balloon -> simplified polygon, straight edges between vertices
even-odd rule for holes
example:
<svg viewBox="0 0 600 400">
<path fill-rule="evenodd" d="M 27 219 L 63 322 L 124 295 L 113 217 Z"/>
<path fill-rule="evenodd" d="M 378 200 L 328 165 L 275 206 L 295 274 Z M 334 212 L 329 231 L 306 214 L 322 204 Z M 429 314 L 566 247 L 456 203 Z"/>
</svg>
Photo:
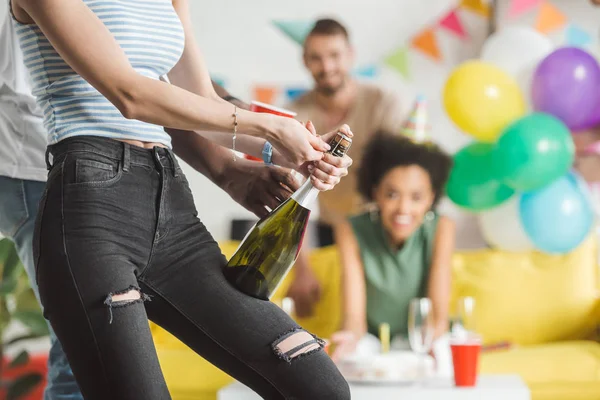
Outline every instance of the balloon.
<svg viewBox="0 0 600 400">
<path fill-rule="evenodd" d="M 566 123 L 568 127 L 574 130 L 579 130 L 589 126 L 590 120 L 594 118 L 600 104 L 600 66 L 593 56 L 580 48 L 566 47 L 554 51 L 542 61 L 535 71 L 532 86 L 532 102 L 536 111 L 541 111 L 554 115 Z"/>
<path fill-rule="evenodd" d="M 584 186 L 583 180 L 574 172 L 570 172 L 549 185 L 539 190 L 523 194 L 520 203 L 520 212 L 523 225 L 528 235 L 536 247 L 544 252 L 561 254 L 566 253 L 574 249 L 586 238 L 592 227 L 594 216 L 590 202 Z"/>
<path fill-rule="evenodd" d="M 533 78 L 533 74 L 540 61 L 553 51 L 554 47 L 550 39 L 532 28 L 526 27 L 508 27 L 500 30 L 489 37 L 484 44 L 480 59 L 498 67 L 516 79 L 517 82 L 525 94 L 531 93 L 531 83 Z"/>
<path fill-rule="evenodd" d="M 479 224 L 486 242 L 493 247 L 502 250 L 516 252 L 521 252 L 533 250 L 534 246 L 525 231 L 520 218 L 520 200 L 521 196 L 516 195 L 499 206 L 489 211 L 483 212 L 478 216 Z"/>
<path fill-rule="evenodd" d="M 487 142 L 494 142 L 507 125 L 525 113 L 525 101 L 517 83 L 508 75 L 499 68 L 487 63 L 479 61 L 469 61 L 457 67 L 451 74 L 445 85 L 444 94 L 444 106 L 449 116 L 457 126 L 480 141 Z"/>
<path fill-rule="evenodd" d="M 493 176 L 492 161 L 493 144 L 475 142 L 466 146 L 454 155 L 454 164 L 446 188 L 448 197 L 457 205 L 475 211 L 490 209 L 504 202 L 514 194 L 514 190 L 502 183 Z"/>
<path fill-rule="evenodd" d="M 575 145 L 568 129 L 563 123 L 554 117 L 543 113 L 534 113 L 511 124 L 504 132 L 498 141 L 493 156 L 494 164 L 497 175 L 504 183 L 516 190 L 525 191 L 541 188 L 563 175 L 570 169 L 574 162 Z"/>
</svg>

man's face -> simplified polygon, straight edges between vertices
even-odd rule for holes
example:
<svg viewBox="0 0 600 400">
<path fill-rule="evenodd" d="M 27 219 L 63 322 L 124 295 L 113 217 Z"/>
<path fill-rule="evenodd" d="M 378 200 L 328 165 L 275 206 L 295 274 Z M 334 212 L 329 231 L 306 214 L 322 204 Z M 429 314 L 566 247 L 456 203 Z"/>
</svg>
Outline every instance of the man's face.
<svg viewBox="0 0 600 400">
<path fill-rule="evenodd" d="M 312 75 L 315 81 L 316 86 L 316 90 L 327 95 L 332 95 L 342 88 L 349 78 L 354 58 L 353 51 L 345 36 L 340 35 L 313 35 L 308 37 L 305 43 L 304 50 L 304 59 L 305 65 Z"/>
</svg>

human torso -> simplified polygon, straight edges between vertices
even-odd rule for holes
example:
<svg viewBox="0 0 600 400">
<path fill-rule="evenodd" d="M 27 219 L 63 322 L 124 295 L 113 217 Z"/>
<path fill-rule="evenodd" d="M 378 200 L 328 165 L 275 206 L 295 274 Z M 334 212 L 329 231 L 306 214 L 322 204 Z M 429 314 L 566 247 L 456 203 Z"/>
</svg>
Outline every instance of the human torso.
<svg viewBox="0 0 600 400">
<path fill-rule="evenodd" d="M 376 214 L 365 213 L 349 218 L 353 231 L 359 245 L 366 285 L 367 301 L 367 323 L 369 332 L 377 336 L 380 323 L 389 323 L 393 335 L 407 336 L 408 327 L 408 308 L 411 298 L 426 296 L 426 292 L 434 240 L 438 219 L 437 214 L 433 219 L 427 220 L 409 237 L 400 249 L 394 249 L 390 245 L 380 221 Z"/>
<path fill-rule="evenodd" d="M 48 142 L 52 144 L 72 136 L 87 135 L 113 138 L 136 144 L 153 143 L 171 147 L 169 136 L 162 127 L 136 120 L 126 119 L 115 106 L 73 70 L 58 54 L 36 25 L 24 25 L 14 21 L 15 30 L 24 56 L 24 62 L 30 72 L 34 94 L 43 113 L 44 126 L 48 133 Z M 183 52 L 184 38 L 183 28 L 170 0 L 83 0 L 90 9 L 106 26 L 125 53 L 136 72 L 152 79 L 158 79 L 170 71 Z"/>
</svg>

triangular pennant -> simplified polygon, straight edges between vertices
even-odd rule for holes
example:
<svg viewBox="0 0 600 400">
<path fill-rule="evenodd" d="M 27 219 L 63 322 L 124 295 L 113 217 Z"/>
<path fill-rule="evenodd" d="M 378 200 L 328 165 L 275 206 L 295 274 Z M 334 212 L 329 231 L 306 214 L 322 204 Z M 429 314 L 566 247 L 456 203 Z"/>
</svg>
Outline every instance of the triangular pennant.
<svg viewBox="0 0 600 400">
<path fill-rule="evenodd" d="M 441 61 L 442 57 L 437 41 L 434 29 L 431 28 L 424 31 L 412 40 L 412 45 L 437 61 Z"/>
<path fill-rule="evenodd" d="M 264 86 L 256 86 L 253 90 L 253 99 L 263 103 L 272 104 L 274 101 L 278 91 L 278 89 L 274 87 Z"/>
<path fill-rule="evenodd" d="M 574 24 L 570 24 L 566 30 L 565 34 L 566 38 L 566 43 L 570 46 L 582 47 L 587 45 L 592 42 L 592 38 L 590 34 L 581 28 Z"/>
<path fill-rule="evenodd" d="M 460 19 L 458 15 L 457 10 L 452 10 L 444 17 L 440 20 L 439 25 L 444 28 L 454 33 L 461 38 L 466 38 L 467 34 Z"/>
<path fill-rule="evenodd" d="M 512 0 L 508 13 L 508 18 L 515 18 L 533 9 L 541 4 L 543 0 Z"/>
<path fill-rule="evenodd" d="M 385 59 L 385 64 L 396 70 L 398 72 L 406 79 L 410 78 L 409 77 L 408 50 L 407 47 L 403 47 L 398 49 L 393 53 Z"/>
<path fill-rule="evenodd" d="M 273 21 L 273 24 L 278 28 L 290 38 L 298 44 L 303 45 L 305 39 L 308 34 L 314 26 L 314 21 L 296 20 L 290 21 Z"/>
<path fill-rule="evenodd" d="M 211 80 L 216 84 L 219 86 L 224 88 L 225 87 L 225 83 L 224 79 L 218 77 L 212 76 L 211 75 Z"/>
<path fill-rule="evenodd" d="M 308 91 L 306 88 L 288 88 L 286 91 L 287 97 L 292 101 L 296 100 L 298 98 Z"/>
<path fill-rule="evenodd" d="M 368 78 L 373 78 L 378 75 L 379 70 L 378 66 L 374 65 L 369 65 L 361 67 L 357 68 L 354 72 L 354 75 L 361 77 Z"/>
<path fill-rule="evenodd" d="M 536 29 L 540 32 L 545 34 L 560 28 L 566 24 L 567 20 L 566 16 L 559 10 L 554 6 L 548 2 L 543 2 L 541 6 L 540 11 L 538 15 L 536 25 Z"/>
<path fill-rule="evenodd" d="M 480 15 L 487 18 L 490 14 L 490 8 L 485 0 L 461 0 L 461 7 L 467 10 L 471 11 Z"/>
</svg>

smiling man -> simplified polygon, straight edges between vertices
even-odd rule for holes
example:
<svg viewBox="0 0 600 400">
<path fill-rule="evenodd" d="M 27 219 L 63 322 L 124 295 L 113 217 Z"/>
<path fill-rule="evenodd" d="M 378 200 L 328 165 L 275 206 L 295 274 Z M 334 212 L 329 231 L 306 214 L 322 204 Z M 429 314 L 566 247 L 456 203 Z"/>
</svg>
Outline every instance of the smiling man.
<svg viewBox="0 0 600 400">
<path fill-rule="evenodd" d="M 355 55 L 347 29 L 338 21 L 331 19 L 322 19 L 317 21 L 304 41 L 304 64 L 314 79 L 314 88 L 286 107 L 298 113 L 297 119 L 304 121 L 312 120 L 318 132 L 328 132 L 343 123 L 351 124 L 354 134 L 351 152 L 353 160 L 360 160 L 365 144 L 376 131 L 399 132 L 412 104 L 402 101 L 399 95 L 376 86 L 357 81 L 352 77 Z M 322 247 L 333 243 L 331 225 L 360 210 L 361 200 L 356 188 L 356 174 L 359 166 L 355 164 L 349 171 L 349 175 L 332 191 L 319 194 L 320 221 L 319 226 L 319 243 Z M 294 299 L 298 316 L 306 316 L 312 314 L 313 305 L 319 299 L 320 290 L 319 285 L 308 265 L 306 251 L 302 251 L 296 266 L 296 278 L 288 292 L 288 296 Z"/>
</svg>

